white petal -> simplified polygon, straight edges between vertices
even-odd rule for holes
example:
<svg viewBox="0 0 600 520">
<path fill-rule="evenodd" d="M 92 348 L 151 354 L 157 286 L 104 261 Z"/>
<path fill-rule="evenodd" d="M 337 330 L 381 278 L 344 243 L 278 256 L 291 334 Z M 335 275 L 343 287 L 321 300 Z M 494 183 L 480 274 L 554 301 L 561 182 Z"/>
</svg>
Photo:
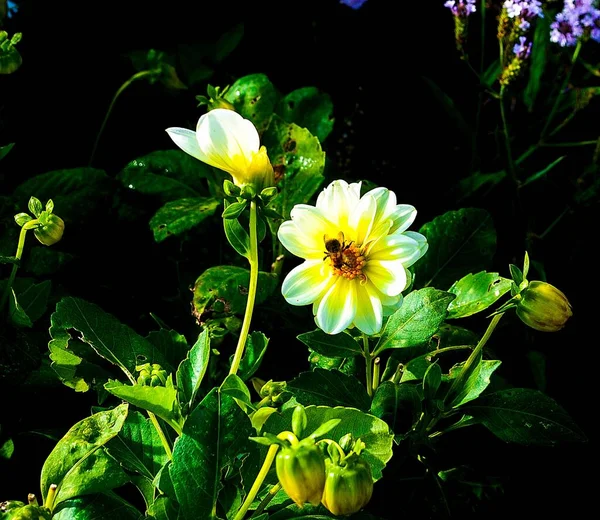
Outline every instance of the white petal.
<svg viewBox="0 0 600 520">
<path fill-rule="evenodd" d="M 341 277 L 337 277 L 336 282 L 329 289 L 322 299 L 318 307 L 315 319 L 319 327 L 325 332 L 329 334 L 336 334 L 341 332 L 350 326 L 354 319 L 356 311 L 356 282 L 345 279 Z"/>
<path fill-rule="evenodd" d="M 365 334 L 372 335 L 377 333 L 381 330 L 383 317 L 383 310 L 381 301 L 377 294 L 377 290 L 371 284 L 361 285 L 359 284 L 357 288 L 357 305 L 356 314 L 354 320 L 354 325 Z"/>
<path fill-rule="evenodd" d="M 410 266 L 423 255 L 422 250 L 423 242 L 418 242 L 407 232 L 400 234 L 395 234 L 384 237 L 375 244 L 369 251 L 368 255 L 369 261 L 376 260 L 400 260 L 404 266 Z M 424 237 L 421 234 L 420 236 L 424 241 Z"/>
<path fill-rule="evenodd" d="M 325 218 L 320 210 L 312 206 L 302 204 L 298 204 L 292 208 L 290 215 L 292 220 L 282 223 L 278 236 L 283 245 L 291 252 L 297 256 L 304 258 L 318 259 L 323 260 L 325 253 L 325 235 L 335 237 L 339 231 L 338 227 L 333 224 Z M 288 222 L 294 226 L 291 228 Z"/>
<path fill-rule="evenodd" d="M 419 233 L 410 231 L 405 231 L 403 235 L 410 237 L 416 242 L 418 246 L 418 250 L 412 254 L 410 258 L 403 259 L 403 263 L 405 267 L 409 267 L 425 255 L 429 246 L 426 237 Z"/>
<path fill-rule="evenodd" d="M 349 216 L 349 228 L 355 232 L 354 237 L 346 237 L 347 239 L 352 240 L 358 244 L 364 244 L 371 231 L 377 208 L 376 200 L 370 196 L 364 196 L 359 201 L 355 209 Z"/>
<path fill-rule="evenodd" d="M 179 146 L 183 151 L 200 160 L 203 160 L 203 154 L 198 144 L 195 131 L 178 127 L 172 127 L 165 130 L 178 147 Z"/>
<path fill-rule="evenodd" d="M 391 217 L 393 221 L 393 225 L 389 233 L 396 233 L 405 231 L 414 221 L 416 217 L 417 213 L 416 209 L 411 205 L 397 205 L 393 211 Z"/>
<path fill-rule="evenodd" d="M 288 303 L 298 306 L 307 305 L 312 303 L 326 291 L 330 284 L 334 282 L 333 276 L 329 270 L 323 270 L 323 261 L 315 261 L 309 260 L 294 268 L 285 278 L 282 285 L 282 294 Z"/>
<path fill-rule="evenodd" d="M 316 207 L 322 210 L 329 220 L 330 220 L 338 226 L 340 231 L 347 229 L 348 225 L 349 215 L 354 211 L 359 199 L 356 195 L 356 190 L 350 188 L 347 182 L 343 180 L 335 180 L 320 194 L 317 200 Z"/>
<path fill-rule="evenodd" d="M 196 130 L 196 135 L 199 147 L 203 156 L 202 160 L 206 163 L 231 173 L 244 172 L 251 164 L 253 155 L 258 152 L 260 143 L 258 133 L 252 122 L 245 119 L 235 111 L 224 109 L 216 109 L 208 112 L 199 119 Z"/>
<path fill-rule="evenodd" d="M 400 260 L 369 260 L 366 264 L 363 270 L 369 281 L 373 283 L 378 290 L 387 295 L 391 296 L 395 296 L 401 293 L 406 287 L 407 283 L 405 270 Z"/>
</svg>

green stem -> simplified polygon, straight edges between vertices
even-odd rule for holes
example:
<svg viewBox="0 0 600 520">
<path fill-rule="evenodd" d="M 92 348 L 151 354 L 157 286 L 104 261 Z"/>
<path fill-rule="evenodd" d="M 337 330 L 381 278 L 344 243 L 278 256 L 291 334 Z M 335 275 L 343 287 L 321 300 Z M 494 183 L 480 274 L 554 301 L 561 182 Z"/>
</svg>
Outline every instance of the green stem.
<svg viewBox="0 0 600 520">
<path fill-rule="evenodd" d="M 94 143 L 88 165 L 90 167 L 93 162 L 100 138 L 104 130 L 116 102 L 120 95 L 135 81 L 155 74 L 155 72 L 150 70 L 145 70 L 135 74 L 122 84 L 115 94 L 110 104 Z"/>
<path fill-rule="evenodd" d="M 470 373 L 470 369 L 485 345 L 491 336 L 498 323 L 504 314 L 501 313 L 494 316 L 488 326 L 486 331 L 465 363 L 462 369 L 452 384 L 446 396 L 454 395 L 454 392 L 460 387 L 463 382 L 464 377 Z"/>
<path fill-rule="evenodd" d="M 51 511 L 53 510 L 55 498 L 56 498 L 56 493 L 58 486 L 55 484 L 51 484 L 48 490 L 47 496 L 46 496 L 44 504 L 44 507 Z"/>
<path fill-rule="evenodd" d="M 379 385 L 380 379 L 381 358 L 379 357 L 375 357 L 373 363 L 372 386 L 372 390 L 374 394 Z"/>
<path fill-rule="evenodd" d="M 541 146 L 544 147 L 570 147 L 589 146 L 598 144 L 598 140 L 587 140 L 589 141 L 572 142 L 550 143 L 542 143 Z"/>
<path fill-rule="evenodd" d="M 499 100 L 504 139 L 505 147 L 507 158 L 507 168 L 511 179 L 514 186 L 517 187 L 518 183 L 515 166 L 513 159 L 510 140 L 510 136 L 508 128 L 508 124 L 506 115 L 504 97 L 505 87 L 502 85 L 500 92 L 500 98 Z"/>
<path fill-rule="evenodd" d="M 252 514 L 250 518 L 254 518 L 260 516 L 268 504 L 282 487 L 279 482 L 271 487 L 267 495 L 263 499 L 257 507 L 253 514 Z"/>
<path fill-rule="evenodd" d="M 18 241 L 17 250 L 15 256 L 15 261 L 12 266 L 11 272 L 5 286 L 1 301 L 0 302 L 0 311 L 3 309 L 7 301 L 12 288 L 24 249 L 26 234 L 28 230 L 36 228 L 40 222 L 36 219 L 33 219 L 23 225 L 20 232 Z"/>
<path fill-rule="evenodd" d="M 458 350 L 472 349 L 472 346 L 468 345 L 457 345 L 455 346 L 445 347 L 434 351 L 429 353 L 429 357 L 433 357 L 443 353 Z"/>
<path fill-rule="evenodd" d="M 363 343 L 363 355 L 365 359 L 366 375 L 366 387 L 368 395 L 372 398 L 373 392 L 372 364 L 373 357 L 370 352 L 369 345 L 369 340 L 367 335 L 363 333 L 362 335 Z"/>
<path fill-rule="evenodd" d="M 582 47 L 582 40 L 580 39 L 577 44 L 571 59 L 571 64 L 559 91 L 556 97 L 552 108 L 540 135 L 539 141 L 542 142 L 545 138 L 549 128 L 556 114 L 562 96 L 569 83 L 574 67 Z"/>
<path fill-rule="evenodd" d="M 256 296 L 258 281 L 258 250 L 257 227 L 257 203 L 253 199 L 250 204 L 249 232 L 250 244 L 250 255 L 249 259 L 250 269 L 250 277 L 248 295 L 246 307 L 241 330 L 236 349 L 229 374 L 236 374 L 242 358 L 251 322 Z"/>
<path fill-rule="evenodd" d="M 151 411 L 146 411 L 160 439 L 166 454 L 169 460 L 172 460 L 172 451 L 169 443 L 155 415 Z"/>
<path fill-rule="evenodd" d="M 246 498 L 234 518 L 234 520 L 242 520 L 259 491 L 262 484 L 268 473 L 275 458 L 279 445 L 277 444 L 272 444 L 269 448 L 263 464 Z"/>
</svg>

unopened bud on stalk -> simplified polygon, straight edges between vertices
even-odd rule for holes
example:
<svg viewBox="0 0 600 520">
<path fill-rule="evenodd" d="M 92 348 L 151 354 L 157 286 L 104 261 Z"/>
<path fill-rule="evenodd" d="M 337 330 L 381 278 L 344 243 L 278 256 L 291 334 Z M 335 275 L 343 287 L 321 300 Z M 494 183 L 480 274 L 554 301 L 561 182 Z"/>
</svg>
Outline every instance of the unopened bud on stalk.
<svg viewBox="0 0 600 520">
<path fill-rule="evenodd" d="M 564 293 L 552 285 L 548 283 L 540 281 L 532 281 L 528 285 L 520 294 L 520 298 L 516 306 L 516 312 L 523 323 L 539 331 L 552 332 L 557 331 L 563 328 L 568 320 L 572 315 L 571 305 Z"/>
</svg>

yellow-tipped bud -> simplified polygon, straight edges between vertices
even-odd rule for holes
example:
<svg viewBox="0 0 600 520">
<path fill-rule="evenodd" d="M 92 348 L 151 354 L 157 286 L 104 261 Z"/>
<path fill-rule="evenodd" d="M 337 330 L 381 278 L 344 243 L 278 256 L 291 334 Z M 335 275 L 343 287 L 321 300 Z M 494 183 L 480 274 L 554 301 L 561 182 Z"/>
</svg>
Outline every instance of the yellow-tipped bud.
<svg viewBox="0 0 600 520">
<path fill-rule="evenodd" d="M 520 319 L 527 325 L 539 331 L 550 332 L 558 331 L 564 327 L 567 321 L 572 315 L 572 311 L 570 303 L 564 293 L 552 285 L 548 283 L 540 281 L 532 281 L 528 285 L 520 294 L 521 298 L 518 303 L 516 308 L 516 312 Z"/>
</svg>

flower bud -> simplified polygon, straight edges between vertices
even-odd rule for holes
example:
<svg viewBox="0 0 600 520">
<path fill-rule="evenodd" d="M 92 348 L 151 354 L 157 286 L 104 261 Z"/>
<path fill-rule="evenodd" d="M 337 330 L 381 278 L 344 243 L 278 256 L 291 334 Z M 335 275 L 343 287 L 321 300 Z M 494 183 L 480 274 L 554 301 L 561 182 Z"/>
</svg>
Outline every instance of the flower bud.
<svg viewBox="0 0 600 520">
<path fill-rule="evenodd" d="M 306 501 L 316 506 L 320 503 L 325 483 L 325 463 L 323 455 L 312 439 L 306 439 L 293 446 L 282 448 L 276 456 L 276 470 L 279 481 L 287 494 L 298 506 L 302 507 Z"/>
<path fill-rule="evenodd" d="M 539 331 L 552 332 L 557 331 L 563 328 L 567 321 L 572 315 L 571 305 L 563 292 L 548 283 L 540 281 L 532 281 L 520 294 L 521 298 L 518 303 L 515 311 L 523 323 Z"/>
<path fill-rule="evenodd" d="M 373 486 L 372 472 L 369 463 L 359 457 L 352 460 L 347 460 L 345 465 L 339 465 L 329 460 L 326 461 L 326 479 L 322 497 L 322 503 L 333 515 L 348 515 L 357 512 L 367 504 L 372 496 Z"/>
<path fill-rule="evenodd" d="M 41 225 L 34 229 L 34 234 L 38 241 L 47 246 L 53 245 L 61 239 L 63 235 L 65 225 L 62 219 L 56 215 L 43 212 L 39 219 Z"/>
</svg>

